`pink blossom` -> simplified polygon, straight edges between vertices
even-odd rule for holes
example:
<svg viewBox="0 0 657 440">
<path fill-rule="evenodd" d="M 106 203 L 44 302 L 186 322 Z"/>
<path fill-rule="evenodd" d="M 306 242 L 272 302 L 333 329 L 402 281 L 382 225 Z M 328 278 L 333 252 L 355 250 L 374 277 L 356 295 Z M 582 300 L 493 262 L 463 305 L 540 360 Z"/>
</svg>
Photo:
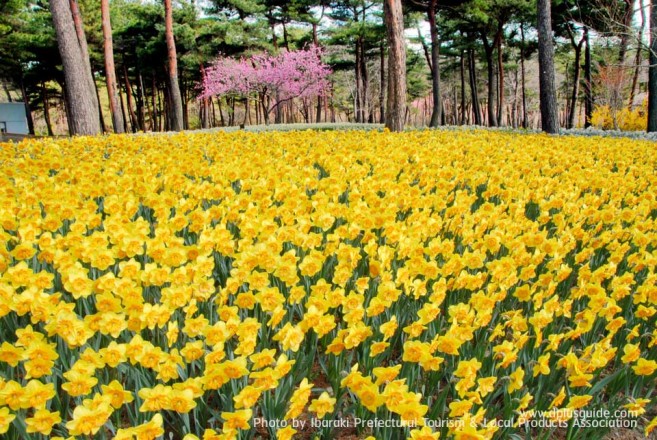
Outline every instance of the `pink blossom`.
<svg viewBox="0 0 657 440">
<path fill-rule="evenodd" d="M 237 60 L 232 58 L 220 57 L 207 70 L 205 78 L 201 86 L 201 99 L 217 95 L 235 95 L 248 97 L 257 94 L 264 102 L 268 102 L 267 111 L 272 111 L 278 104 L 292 99 L 312 97 L 326 94 L 330 89 L 330 83 L 328 77 L 331 72 L 330 67 L 321 61 L 322 50 L 315 45 L 305 50 L 291 51 L 284 51 L 277 55 L 265 54 L 255 55 L 248 59 L 244 58 Z"/>
</svg>

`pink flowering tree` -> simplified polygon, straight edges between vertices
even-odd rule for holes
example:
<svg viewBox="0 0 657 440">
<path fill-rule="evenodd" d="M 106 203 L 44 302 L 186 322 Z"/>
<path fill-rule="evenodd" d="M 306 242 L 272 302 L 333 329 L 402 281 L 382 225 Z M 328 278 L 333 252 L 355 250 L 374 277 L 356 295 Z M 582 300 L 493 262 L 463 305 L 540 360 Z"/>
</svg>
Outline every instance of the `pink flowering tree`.
<svg viewBox="0 0 657 440">
<path fill-rule="evenodd" d="M 331 72 L 330 67 L 321 61 L 322 50 L 315 45 L 307 49 L 295 51 L 284 51 L 277 55 L 265 54 L 256 55 L 250 58 L 235 59 L 224 57 L 219 57 L 207 71 L 202 86 L 201 99 L 213 96 L 239 96 L 248 99 L 256 99 L 262 107 L 265 123 L 269 123 L 269 115 L 283 103 L 296 99 L 303 99 L 326 95 L 330 89 L 330 82 L 328 78 Z"/>
</svg>

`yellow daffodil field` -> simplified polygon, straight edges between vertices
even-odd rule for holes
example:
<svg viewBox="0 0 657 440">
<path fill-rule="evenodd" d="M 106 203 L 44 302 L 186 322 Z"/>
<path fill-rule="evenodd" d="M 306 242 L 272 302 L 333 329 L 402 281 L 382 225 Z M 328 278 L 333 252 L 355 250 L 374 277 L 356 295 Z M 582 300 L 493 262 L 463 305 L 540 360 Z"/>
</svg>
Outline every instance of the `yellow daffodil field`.
<svg viewBox="0 0 657 440">
<path fill-rule="evenodd" d="M 417 439 L 594 439 L 620 431 L 649 436 L 657 426 L 657 149 L 654 143 L 621 139 L 564 137 L 467 130 L 460 131 L 362 132 L 205 133 L 34 140 L 0 146 L 0 435 L 4 439 L 78 438 L 117 439 Z"/>
</svg>

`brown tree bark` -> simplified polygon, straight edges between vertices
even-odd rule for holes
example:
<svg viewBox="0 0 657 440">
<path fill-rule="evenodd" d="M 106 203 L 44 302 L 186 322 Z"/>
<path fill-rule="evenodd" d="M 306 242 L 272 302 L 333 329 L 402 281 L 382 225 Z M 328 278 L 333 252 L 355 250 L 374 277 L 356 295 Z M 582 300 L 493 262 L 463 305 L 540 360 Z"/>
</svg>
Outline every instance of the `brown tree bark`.
<svg viewBox="0 0 657 440">
<path fill-rule="evenodd" d="M 71 118 L 70 108 L 67 98 L 66 84 L 62 81 L 63 82 L 59 83 L 62 93 L 61 99 L 63 104 L 65 115 L 66 122 L 67 126 L 67 131 L 69 136 L 73 136 L 74 132 L 73 134 L 71 123 L 72 117 Z"/>
<path fill-rule="evenodd" d="M 638 37 L 638 43 L 634 63 L 635 66 L 632 81 L 629 100 L 628 105 L 630 108 L 633 106 L 639 74 L 641 66 L 642 58 L 643 47 L 642 46 L 643 36 L 646 18 L 643 1 L 641 0 L 637 0 L 639 4 L 639 8 L 641 19 Z"/>
<path fill-rule="evenodd" d="M 355 64 L 355 79 L 356 83 L 355 94 L 355 105 L 354 112 L 357 124 L 358 123 L 364 122 L 364 114 L 363 110 L 364 104 L 364 98 L 362 88 L 362 81 L 361 58 L 362 54 L 361 49 L 362 44 L 362 40 L 359 36 L 356 41 Z"/>
<path fill-rule="evenodd" d="M 110 16 L 109 0 L 101 0 L 101 9 L 102 25 L 104 48 L 104 55 L 106 83 L 109 101 L 109 105 L 114 131 L 116 133 L 124 133 L 123 121 L 123 117 L 121 113 L 117 90 L 113 46 L 112 32 Z"/>
<path fill-rule="evenodd" d="M 433 101 L 431 117 L 429 127 L 436 127 L 440 125 L 442 118 L 442 109 L 440 83 L 440 61 L 439 56 L 440 48 L 440 44 L 436 20 L 436 16 L 437 0 L 430 0 L 427 12 L 429 24 L 431 40 L 431 59 L 432 91 Z"/>
<path fill-rule="evenodd" d="M 44 119 L 45 119 L 48 136 L 54 136 L 50 115 L 49 99 L 45 83 L 41 82 L 41 88 L 42 100 L 44 108 Z"/>
<path fill-rule="evenodd" d="M 503 118 L 504 101 L 505 95 L 504 72 L 504 68 L 502 52 L 502 44 L 504 36 L 503 31 L 503 26 L 502 22 L 499 22 L 497 35 L 496 36 L 497 59 L 498 69 L 498 88 L 499 86 L 498 95 L 497 120 L 499 125 L 504 125 Z"/>
<path fill-rule="evenodd" d="M 142 131 L 146 131 L 145 115 L 145 111 L 144 109 L 146 100 L 144 92 L 143 81 L 141 72 L 139 69 L 139 65 L 137 65 L 136 70 L 136 77 L 137 97 L 136 101 L 137 117 L 139 125 Z"/>
<path fill-rule="evenodd" d="M 621 31 L 620 38 L 619 52 L 618 57 L 618 62 L 621 66 L 625 61 L 629 40 L 629 34 L 632 30 L 632 19 L 634 14 L 633 5 L 633 0 L 623 0 L 624 5 L 623 24 Z"/>
<path fill-rule="evenodd" d="M 385 123 L 385 86 L 386 82 L 385 61 L 385 49 L 384 44 L 385 43 L 381 42 L 380 47 L 380 85 L 379 98 L 380 114 L 379 123 Z"/>
<path fill-rule="evenodd" d="M 29 134 L 33 135 L 35 134 L 34 127 L 34 123 L 30 104 L 29 103 L 29 98 L 27 94 L 23 76 L 21 71 L 21 79 L 20 84 L 22 97 L 25 107 L 28 126 L 28 130 Z"/>
<path fill-rule="evenodd" d="M 123 131 L 124 133 L 128 132 L 129 127 L 128 126 L 128 121 L 129 117 L 127 116 L 127 112 L 125 107 L 125 103 L 123 97 L 122 91 L 121 90 L 120 83 L 117 84 L 117 89 L 119 97 L 120 107 L 121 105 L 121 111 L 123 122 Z"/>
<path fill-rule="evenodd" d="M 575 114 L 577 110 L 577 97 L 579 94 L 579 75 L 581 67 L 580 64 L 580 60 L 582 52 L 582 44 L 584 43 L 584 39 L 582 38 L 575 48 L 575 74 L 573 78 L 573 91 L 570 97 L 570 111 L 568 114 L 568 123 L 565 128 L 573 128 L 575 125 Z"/>
<path fill-rule="evenodd" d="M 287 29 L 285 21 L 282 21 L 281 24 L 282 24 L 283 32 L 283 43 L 286 50 L 289 51 L 289 41 Z"/>
<path fill-rule="evenodd" d="M 223 110 L 221 104 L 221 98 L 219 97 L 217 97 L 217 103 L 220 119 L 220 123 L 223 128 L 226 124 L 225 118 L 224 117 Z"/>
<path fill-rule="evenodd" d="M 474 53 L 474 49 L 469 49 L 468 53 L 469 65 L 469 75 L 471 95 L 472 104 L 474 116 L 475 125 L 482 125 L 482 118 L 479 100 L 478 95 L 477 80 L 476 75 L 476 67 Z"/>
<path fill-rule="evenodd" d="M 49 3 L 59 49 L 64 69 L 64 75 L 66 86 L 67 101 L 69 106 L 70 117 L 69 124 L 72 134 L 79 134 L 94 135 L 100 133 L 100 119 L 97 100 L 93 86 L 88 57 L 84 57 L 81 42 L 76 32 L 70 5 L 66 0 L 51 0 Z"/>
<path fill-rule="evenodd" d="M 182 102 L 183 112 L 183 129 L 188 131 L 189 127 L 188 101 L 187 85 L 183 74 L 179 79 Z"/>
<path fill-rule="evenodd" d="M 210 103 L 211 113 L 212 117 L 210 125 L 211 127 L 215 127 L 216 125 L 216 112 L 215 108 L 214 101 L 211 97 L 210 99 Z"/>
<path fill-rule="evenodd" d="M 318 95 L 317 98 L 315 119 L 316 123 L 321 123 L 322 105 L 322 95 Z M 318 33 L 317 31 L 318 27 L 318 23 L 314 22 L 312 24 L 312 28 L 313 44 L 317 47 L 319 47 Z M 322 10 L 322 17 L 323 15 L 323 8 Z"/>
<path fill-rule="evenodd" d="M 151 103 L 153 111 L 152 118 L 152 131 L 159 131 L 159 117 L 160 117 L 158 109 L 158 102 L 157 98 L 159 97 L 157 90 L 157 83 L 156 79 L 155 72 L 153 71 L 151 95 Z"/>
<path fill-rule="evenodd" d="M 389 55 L 388 60 L 388 91 L 385 127 L 392 131 L 403 131 L 406 113 L 406 50 L 403 32 L 404 32 L 403 14 L 401 0 L 384 0 L 384 13 L 387 35 Z"/>
<path fill-rule="evenodd" d="M 367 68 L 367 61 L 364 40 L 361 46 L 360 68 L 361 70 L 362 92 L 362 105 L 363 103 L 362 114 L 363 112 L 362 118 L 363 122 L 374 122 L 370 121 L 371 115 L 371 108 L 369 96 L 369 78 Z"/>
<path fill-rule="evenodd" d="M 201 107 L 201 127 L 204 129 L 209 128 L 209 105 L 208 100 L 210 99 L 206 97 L 201 100 L 200 109 Z M 203 64 L 201 62 L 200 66 L 200 70 L 202 83 L 204 83 L 206 78 L 206 72 Z"/>
<path fill-rule="evenodd" d="M 522 110 L 522 127 L 527 130 L 528 126 L 528 120 L 527 110 L 526 91 L 525 68 L 525 57 L 524 53 L 525 43 L 524 28 L 524 24 L 521 24 L 520 31 L 521 29 L 521 88 Z"/>
<path fill-rule="evenodd" d="M 556 91 L 554 75 L 554 54 L 553 39 L 551 23 L 551 8 L 549 0 L 538 0 L 537 5 L 537 22 L 539 58 L 539 78 L 541 121 L 541 126 L 542 130 L 548 133 L 559 133 L 558 111 L 556 99 Z"/>
<path fill-rule="evenodd" d="M 76 32 L 82 53 L 83 59 L 85 62 L 85 67 L 88 71 L 91 82 L 91 87 L 95 90 L 96 98 L 96 103 L 98 107 L 99 115 L 99 120 L 102 132 L 106 131 L 105 125 L 102 113 L 102 109 L 100 105 L 100 101 L 93 71 L 89 54 L 83 22 L 79 7 L 78 0 L 69 0 L 69 3 Z"/>
<path fill-rule="evenodd" d="M 127 107 L 133 132 L 141 130 L 141 127 L 139 126 L 138 119 L 133 109 L 133 97 L 131 85 L 129 79 L 126 64 L 125 66 L 125 62 L 123 66 L 124 80 L 124 84 L 126 92 L 127 103 Z"/>
<path fill-rule="evenodd" d="M 657 132 L 657 6 L 651 0 L 650 5 L 650 20 L 649 24 L 650 32 L 650 50 L 649 61 L 650 65 L 649 69 L 648 88 L 648 121 L 647 132 Z"/>
<path fill-rule="evenodd" d="M 584 27 L 585 51 L 585 59 L 584 70 L 585 76 L 584 80 L 585 94 L 585 124 L 584 122 L 585 129 L 591 125 L 591 120 L 593 109 L 592 79 L 592 67 L 590 45 L 589 32 L 587 27 Z"/>
<path fill-rule="evenodd" d="M 492 127 L 498 126 L 497 115 L 497 100 L 498 88 L 493 57 L 494 49 L 494 44 L 490 44 L 485 33 L 482 33 L 482 42 L 484 46 L 487 66 L 488 84 L 488 101 L 487 105 L 488 115 L 488 125 Z"/>
<path fill-rule="evenodd" d="M 464 50 L 460 50 L 460 82 L 461 86 L 460 97 L 460 113 L 459 124 L 464 126 L 466 118 L 466 103 L 465 80 L 465 63 Z"/>
<path fill-rule="evenodd" d="M 514 73 L 514 79 L 513 100 L 513 104 L 510 109 L 508 113 L 508 120 L 511 124 L 514 129 L 518 129 L 518 99 L 519 81 L 519 77 L 518 79 L 519 73 L 517 68 Z"/>
<path fill-rule="evenodd" d="M 170 101 L 171 107 L 170 109 L 171 131 L 181 131 L 183 128 L 183 110 L 182 99 L 178 79 L 177 56 L 173 31 L 173 23 L 172 0 L 164 0 L 165 12 L 165 36 L 167 48 L 168 60 L 168 66 Z"/>
<path fill-rule="evenodd" d="M 580 72 L 581 68 L 580 64 L 581 58 L 581 50 L 584 43 L 584 35 L 577 44 L 572 33 L 568 28 L 571 43 L 575 52 L 574 70 L 573 85 L 569 107 L 568 117 L 566 125 L 567 130 L 574 128 L 578 94 L 579 94 Z"/>
<path fill-rule="evenodd" d="M 98 86 L 95 80 L 93 82 L 96 99 L 98 103 L 98 108 L 100 125 L 102 134 L 107 132 L 103 113 L 102 108 L 100 104 L 100 97 L 99 93 Z"/>
</svg>

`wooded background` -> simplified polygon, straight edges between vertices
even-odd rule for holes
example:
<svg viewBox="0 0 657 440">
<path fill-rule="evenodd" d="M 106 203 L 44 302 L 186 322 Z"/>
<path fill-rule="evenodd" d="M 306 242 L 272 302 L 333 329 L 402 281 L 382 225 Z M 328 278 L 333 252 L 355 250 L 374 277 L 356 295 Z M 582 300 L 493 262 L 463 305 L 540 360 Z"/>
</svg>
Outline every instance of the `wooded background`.
<svg viewBox="0 0 657 440">
<path fill-rule="evenodd" d="M 388 48 L 383 1 L 179 0 L 150 1 L 130 0 L 43 0 L 3 0 L 0 4 L 0 77 L 4 100 L 25 102 L 32 133 L 53 135 L 81 132 L 72 125 L 78 111 L 96 119 L 102 132 L 159 131 L 246 124 L 263 124 L 266 118 L 256 105 L 248 106 L 249 96 L 227 95 L 197 100 L 204 72 L 218 56 L 245 57 L 265 52 L 274 53 L 317 45 L 323 48 L 323 60 L 332 67 L 330 95 L 293 100 L 282 105 L 276 122 L 384 122 L 388 83 Z M 407 0 L 402 2 L 406 52 L 406 108 L 401 117 L 406 125 L 468 124 L 540 128 L 537 6 L 534 0 Z M 563 0 L 551 2 L 552 41 L 555 52 L 555 83 L 559 126 L 566 128 L 587 125 L 595 108 L 606 108 L 613 125 L 618 125 L 616 115 L 626 109 L 641 114 L 646 111 L 649 46 L 649 4 L 644 0 Z M 70 93 L 77 79 L 93 92 L 83 96 Z M 78 40 L 56 33 L 56 29 L 74 26 Z M 69 57 L 74 51 L 62 46 L 80 44 L 81 57 Z M 56 27 L 58 14 L 68 21 Z M 68 75 L 63 67 L 67 62 L 72 66 Z M 83 79 L 88 71 L 93 81 Z"/>
</svg>

